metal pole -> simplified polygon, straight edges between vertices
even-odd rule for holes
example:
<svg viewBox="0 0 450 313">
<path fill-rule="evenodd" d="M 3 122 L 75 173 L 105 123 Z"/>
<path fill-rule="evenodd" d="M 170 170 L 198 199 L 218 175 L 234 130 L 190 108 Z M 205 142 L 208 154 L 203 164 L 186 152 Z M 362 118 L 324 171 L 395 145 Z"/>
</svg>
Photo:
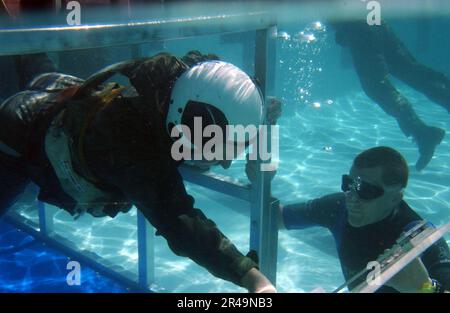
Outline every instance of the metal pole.
<svg viewBox="0 0 450 313">
<path fill-rule="evenodd" d="M 138 273 L 139 285 L 145 288 L 149 288 L 149 286 L 155 282 L 155 273 L 154 266 L 155 268 L 154 255 L 154 231 L 153 227 L 149 224 L 144 215 L 138 210 L 137 213 L 137 220 L 138 242 Z"/>
<path fill-rule="evenodd" d="M 49 235 L 52 231 L 53 233 L 54 225 L 53 220 L 54 214 L 53 210 L 52 210 L 47 206 L 46 206 L 44 202 L 38 201 L 37 202 L 39 221 L 39 228 L 41 233 L 47 235 Z"/>
<path fill-rule="evenodd" d="M 250 249 L 257 251 L 259 258 L 259 266 L 261 271 L 270 279 L 273 284 L 276 284 L 277 247 L 278 245 L 278 228 L 277 230 L 275 203 L 271 203 L 271 184 L 267 171 L 261 171 L 261 163 L 260 156 L 258 153 L 256 182 L 252 184 L 251 201 L 250 247 Z M 267 102 L 270 94 L 274 95 L 274 83 L 276 52 L 275 40 L 276 26 L 273 26 L 266 29 L 256 31 L 255 64 L 255 76 L 260 84 L 261 90 Z M 267 150 L 270 154 L 271 149 L 270 144 L 271 133 L 269 127 L 267 133 L 267 137 L 264 143 L 258 141 L 258 149 L 262 143 L 267 145 Z M 266 105 L 264 109 L 264 114 L 266 114 Z"/>
</svg>

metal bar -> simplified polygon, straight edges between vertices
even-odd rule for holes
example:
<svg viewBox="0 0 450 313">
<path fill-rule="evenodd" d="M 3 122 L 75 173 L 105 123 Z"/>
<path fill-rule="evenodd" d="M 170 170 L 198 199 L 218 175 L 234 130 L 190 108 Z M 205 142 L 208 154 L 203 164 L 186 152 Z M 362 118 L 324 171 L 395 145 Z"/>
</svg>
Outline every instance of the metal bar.
<svg viewBox="0 0 450 313">
<path fill-rule="evenodd" d="M 255 70 L 255 63 L 254 65 L 255 59 L 255 32 L 247 32 L 244 34 L 243 51 L 243 69 L 247 74 L 255 76 L 254 68 Z"/>
<path fill-rule="evenodd" d="M 38 201 L 37 202 L 39 221 L 39 229 L 41 233 L 45 234 L 49 234 L 53 232 L 54 226 L 53 218 L 54 216 L 54 212 L 47 206 L 46 206 L 44 202 Z"/>
<path fill-rule="evenodd" d="M 140 22 L 94 25 L 47 27 L 41 27 L 22 29 L 0 29 L 0 41 L 9 43 L 0 45 L 0 55 L 7 55 L 26 54 L 42 52 L 62 51 L 102 47 L 137 44 L 170 39 L 177 39 L 230 32 L 263 29 L 272 23 L 272 17 L 262 12 L 252 12 L 254 13 L 191 17 L 189 18 L 173 18 L 162 20 L 151 20 Z"/>
<path fill-rule="evenodd" d="M 254 62 L 255 56 L 254 58 L 255 44 L 255 31 L 250 31 L 246 32 L 238 33 L 225 34 L 220 37 L 220 44 L 226 44 L 224 45 L 233 44 L 240 44 L 242 47 L 242 69 L 249 75 L 254 76 Z"/>
<path fill-rule="evenodd" d="M 260 171 L 260 164 L 261 162 L 258 156 L 257 165 L 256 181 L 251 185 L 251 201 L 250 224 L 250 249 L 256 251 L 259 256 L 261 252 L 260 240 L 261 224 L 261 209 L 264 205 L 262 197 L 264 193 L 264 180 L 263 182 L 264 176 Z M 267 51 L 266 50 L 266 30 L 264 30 L 256 33 L 255 72 L 255 78 L 261 83 L 261 90 L 264 96 L 266 95 L 265 85 L 266 75 L 266 65 L 265 60 Z"/>
<path fill-rule="evenodd" d="M 204 173 L 200 172 L 185 166 L 182 166 L 178 169 L 184 180 L 198 185 L 209 189 L 215 191 L 246 201 L 250 201 L 250 186 L 243 184 L 237 180 L 232 178 L 208 172 Z"/>
<path fill-rule="evenodd" d="M 416 258 L 418 257 L 426 250 L 438 240 L 444 236 L 450 229 L 450 221 L 448 223 L 436 229 L 427 229 L 422 232 L 422 236 L 418 236 L 410 240 L 411 249 L 408 251 L 393 263 L 387 266 L 381 273 L 379 278 L 381 283 L 377 284 L 375 283 L 371 284 L 364 282 L 350 291 L 353 293 L 372 293 L 376 291 L 384 285 L 388 281 L 410 263 Z"/>
<path fill-rule="evenodd" d="M 270 203 L 271 189 L 271 183 L 267 171 L 261 171 L 261 166 L 263 163 L 260 159 L 260 154 L 258 153 L 256 182 L 252 185 L 251 217 L 250 232 L 250 248 L 258 253 L 260 263 L 259 266 L 261 270 L 273 284 L 276 284 L 276 273 L 278 237 L 278 232 L 276 220 L 276 211 L 272 210 L 274 205 Z M 275 55 L 275 43 L 276 25 L 264 30 L 259 30 L 256 32 L 255 71 L 255 76 L 259 83 L 267 104 L 270 94 L 274 93 Z M 267 130 L 267 138 L 259 137 L 258 144 L 258 151 L 263 145 L 267 145 L 267 152 L 271 153 L 270 140 L 271 136 L 270 127 Z M 265 117 L 267 107 L 265 105 L 264 111 Z"/>
<path fill-rule="evenodd" d="M 131 57 L 134 59 L 140 58 L 142 56 L 142 52 L 141 45 L 135 44 L 137 45 L 133 45 L 130 47 L 131 51 Z"/>
<path fill-rule="evenodd" d="M 271 281 L 275 286 L 276 284 L 278 245 L 278 232 L 277 213 L 279 205 L 279 201 L 275 200 L 269 204 L 269 208 L 267 213 L 267 217 L 264 221 L 264 226 L 266 230 L 262 232 L 262 239 L 263 247 L 261 251 L 261 258 L 260 267 L 262 271 Z"/>
<path fill-rule="evenodd" d="M 62 7 L 62 1 L 60 0 L 54 0 L 54 2 L 55 12 L 58 13 L 61 11 Z"/>
<path fill-rule="evenodd" d="M 138 242 L 138 275 L 139 285 L 144 288 L 149 288 L 149 286 L 155 282 L 155 278 L 154 241 L 154 231 L 152 226 L 148 222 L 143 214 L 138 210 L 137 213 L 137 220 Z"/>
</svg>

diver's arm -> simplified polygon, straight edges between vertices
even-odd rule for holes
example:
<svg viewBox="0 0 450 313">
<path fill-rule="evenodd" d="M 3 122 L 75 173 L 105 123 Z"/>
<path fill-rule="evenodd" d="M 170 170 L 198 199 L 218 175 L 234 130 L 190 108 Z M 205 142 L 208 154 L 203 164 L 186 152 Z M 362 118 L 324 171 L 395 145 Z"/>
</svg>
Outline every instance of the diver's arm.
<svg viewBox="0 0 450 313">
<path fill-rule="evenodd" d="M 448 246 L 445 240 L 442 238 L 439 240 L 428 249 L 425 251 L 421 258 L 423 262 L 429 273 L 430 277 L 437 280 L 442 286 L 445 290 L 450 291 L 450 251 Z"/>
<path fill-rule="evenodd" d="M 280 208 L 281 222 L 287 229 L 302 229 L 313 226 L 320 226 L 332 229 L 341 215 L 345 207 L 345 199 L 343 193 L 335 193 L 302 203 L 291 204 Z"/>
</svg>

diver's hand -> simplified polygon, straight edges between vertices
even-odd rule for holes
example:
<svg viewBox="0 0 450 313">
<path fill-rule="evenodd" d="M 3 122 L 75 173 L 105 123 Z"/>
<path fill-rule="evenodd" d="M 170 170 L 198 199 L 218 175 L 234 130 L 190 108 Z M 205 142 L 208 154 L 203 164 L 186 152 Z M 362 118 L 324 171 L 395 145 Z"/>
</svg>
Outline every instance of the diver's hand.
<svg viewBox="0 0 450 313">
<path fill-rule="evenodd" d="M 276 288 L 272 284 L 260 271 L 255 268 L 250 269 L 244 276 L 241 281 L 242 285 L 251 293 L 276 293 Z"/>
<path fill-rule="evenodd" d="M 267 121 L 269 125 L 274 125 L 277 123 L 277 119 L 281 116 L 282 110 L 282 102 L 276 98 L 274 97 L 270 97 L 268 98 L 267 117 Z"/>
<path fill-rule="evenodd" d="M 255 182 L 256 181 L 257 165 L 257 161 L 255 160 L 250 160 L 249 158 L 249 154 L 247 154 L 246 159 L 247 160 L 246 163 L 245 170 L 247 177 L 251 183 Z M 276 173 L 275 169 L 274 171 L 269 171 L 267 174 L 270 180 L 273 180 L 276 174 Z"/>
<path fill-rule="evenodd" d="M 386 285 L 395 289 L 400 292 L 405 293 L 415 293 L 420 292 L 425 282 L 431 282 L 428 272 L 420 258 L 416 258 L 386 283 Z"/>
</svg>

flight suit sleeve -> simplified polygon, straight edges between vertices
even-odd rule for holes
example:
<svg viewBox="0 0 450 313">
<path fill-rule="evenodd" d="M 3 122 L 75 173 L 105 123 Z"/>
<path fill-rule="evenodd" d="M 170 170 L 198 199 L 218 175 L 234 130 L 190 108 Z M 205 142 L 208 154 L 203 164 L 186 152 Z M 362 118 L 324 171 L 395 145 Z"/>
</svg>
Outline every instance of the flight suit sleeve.
<svg viewBox="0 0 450 313">
<path fill-rule="evenodd" d="M 144 164 L 132 166 L 125 169 L 120 176 L 121 188 L 132 203 L 144 214 L 146 218 L 157 230 L 157 235 L 161 235 L 166 239 L 171 250 L 177 255 L 188 257 L 205 268 L 215 276 L 232 282 L 237 285 L 241 286 L 241 279 L 250 269 L 258 266 L 251 259 L 242 255 L 226 236 L 222 233 L 214 222 L 206 217 L 200 210 L 193 207 L 194 201 L 192 197 L 187 194 L 182 178 L 177 169 L 170 161 L 152 161 Z"/>
</svg>

